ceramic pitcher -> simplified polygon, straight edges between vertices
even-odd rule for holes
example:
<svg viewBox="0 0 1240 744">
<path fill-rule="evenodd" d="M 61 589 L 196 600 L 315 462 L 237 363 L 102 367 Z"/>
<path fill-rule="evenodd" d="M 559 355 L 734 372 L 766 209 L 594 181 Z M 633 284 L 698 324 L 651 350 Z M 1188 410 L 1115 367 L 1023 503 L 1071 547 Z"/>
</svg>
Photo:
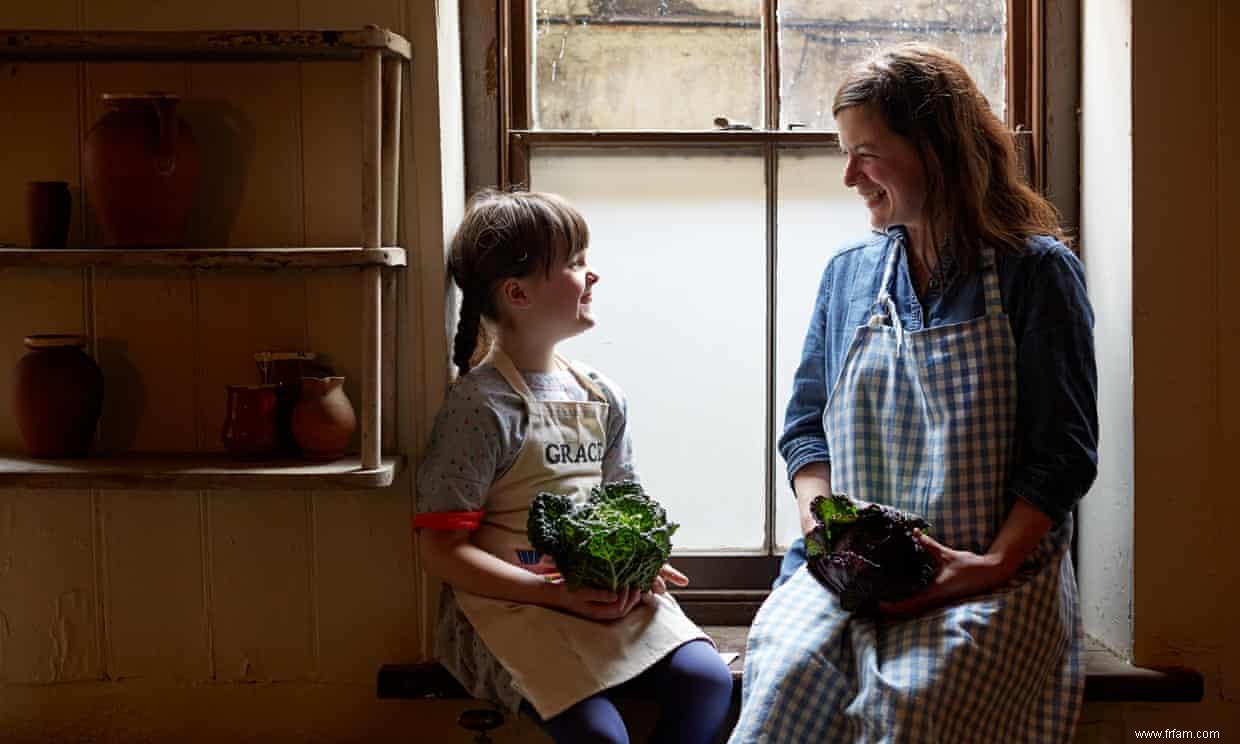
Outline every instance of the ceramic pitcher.
<svg viewBox="0 0 1240 744">
<path fill-rule="evenodd" d="M 89 202 L 97 214 L 102 231 L 102 242 L 105 247 L 176 247 L 184 244 L 190 210 L 199 181 L 200 163 L 198 148 L 190 128 L 176 113 L 178 96 L 167 93 L 104 93 L 101 99 L 110 109 L 87 134 L 84 151 L 85 184 Z"/>
<path fill-rule="evenodd" d="M 303 377 L 298 401 L 293 412 L 292 425 L 293 435 L 306 458 L 319 461 L 336 459 L 344 455 L 356 427 L 356 415 L 343 386 L 345 377 L 333 376 L 329 377 Z"/>
</svg>

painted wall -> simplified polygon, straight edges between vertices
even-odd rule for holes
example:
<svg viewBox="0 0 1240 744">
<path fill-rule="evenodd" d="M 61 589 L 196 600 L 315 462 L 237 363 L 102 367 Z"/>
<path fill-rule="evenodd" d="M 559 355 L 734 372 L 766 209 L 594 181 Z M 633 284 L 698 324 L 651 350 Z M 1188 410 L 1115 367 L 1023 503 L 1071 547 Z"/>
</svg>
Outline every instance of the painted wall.
<svg viewBox="0 0 1240 744">
<path fill-rule="evenodd" d="M 1078 540 L 1082 559 L 1077 569 L 1086 631 L 1126 658 L 1131 655 L 1133 496 L 1132 335 L 1132 137 L 1131 0 L 1091 0 L 1082 7 L 1082 77 L 1081 246 L 1095 319 L 1101 433 L 1098 478 L 1079 508 Z"/>
<path fill-rule="evenodd" d="M 222 740 L 249 734 L 302 740 L 313 734 L 332 740 L 399 738 L 441 712 L 374 699 L 374 675 L 381 664 L 423 658 L 425 584 L 415 566 L 409 528 L 413 500 L 408 476 L 383 491 L 171 492 L 0 490 L 0 739 L 6 741 L 174 739 Z M 0 66 L 0 243 L 25 244 L 24 183 L 32 178 L 69 180 L 75 201 L 71 245 L 94 245 L 99 231 L 82 193 L 82 141 L 101 111 L 100 92 L 157 89 L 176 91 L 205 156 L 203 188 L 194 212 L 191 246 L 358 245 L 360 238 L 360 76 L 356 63 L 170 64 L 24 64 Z M 184 273 L 148 270 L 0 270 L 0 389 L 10 390 L 25 334 L 56 331 L 89 334 L 106 377 L 107 395 L 99 446 L 101 451 L 218 451 L 226 382 L 257 382 L 252 352 L 279 349 L 314 349 L 349 379 L 348 394 L 359 401 L 361 292 L 355 273 Z M 383 25 L 408 37 L 417 51 L 407 75 L 400 210 L 410 267 L 385 285 L 385 306 L 399 342 L 384 351 L 384 444 L 414 459 L 446 380 L 443 245 L 460 214 L 463 190 L 459 107 L 439 103 L 460 100 L 456 2 L 415 0 L 158 1 L 16 0 L 0 4 L 0 28 L 127 29 L 322 28 Z M 0 405 L 0 452 L 20 449 L 6 394 Z"/>
<path fill-rule="evenodd" d="M 1240 406 L 1235 380 L 1240 379 L 1240 338 L 1228 316 L 1228 302 L 1240 292 L 1239 241 L 1231 224 L 1240 198 L 1240 156 L 1234 134 L 1240 123 L 1240 63 L 1224 43 L 1240 30 L 1240 7 L 1229 0 L 1195 0 L 1170 4 L 1161 0 L 1131 0 L 1132 56 L 1122 61 L 1113 38 L 1095 55 L 1088 47 L 1097 37 L 1086 35 L 1086 60 L 1106 58 L 1118 73 L 1108 84 L 1124 87 L 1123 67 L 1131 68 L 1132 231 L 1098 224 L 1086 249 L 1096 281 L 1092 291 L 1105 293 L 1113 316 L 1121 307 L 1124 276 L 1123 243 L 1131 239 L 1132 501 L 1132 590 L 1131 649 L 1134 662 L 1144 665 L 1186 665 L 1202 671 L 1206 685 L 1205 700 L 1200 704 L 1090 706 L 1083 740 L 1129 741 L 1135 730 L 1219 731 L 1224 741 L 1240 732 L 1240 647 L 1234 635 L 1240 624 L 1240 542 L 1233 537 L 1238 524 L 1237 487 L 1232 472 Z M 1087 170 L 1097 152 L 1122 154 L 1123 131 L 1087 126 L 1083 148 Z M 1128 4 L 1117 0 L 1086 0 L 1086 17 L 1121 29 Z M 1124 386 L 1121 341 L 1106 339 L 1113 355 L 1106 385 Z M 1113 203 L 1122 184 L 1089 181 L 1095 206 Z M 1102 437 L 1123 437 L 1123 409 L 1112 400 Z M 1116 465 L 1103 487 L 1117 493 L 1122 489 L 1123 465 Z M 1121 105 L 1122 93 L 1103 94 L 1103 103 Z M 1122 319 L 1116 318 L 1108 333 L 1122 333 Z M 1087 200 L 1084 217 L 1096 219 Z M 1110 518 L 1125 520 L 1118 507 Z"/>
</svg>

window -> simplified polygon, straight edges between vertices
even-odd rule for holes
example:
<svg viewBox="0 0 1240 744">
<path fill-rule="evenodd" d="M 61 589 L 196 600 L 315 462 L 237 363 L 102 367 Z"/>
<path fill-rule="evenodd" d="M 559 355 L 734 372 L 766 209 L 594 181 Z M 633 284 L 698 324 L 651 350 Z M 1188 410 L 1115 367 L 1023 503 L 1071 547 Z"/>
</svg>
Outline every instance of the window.
<svg viewBox="0 0 1240 744">
<path fill-rule="evenodd" d="M 628 394 L 637 462 L 648 488 L 683 526 L 677 536 L 678 563 L 692 566 L 696 587 L 763 589 L 774 575 L 780 554 L 797 534 L 795 503 L 775 446 L 821 270 L 833 251 L 868 232 L 867 215 L 844 185 L 830 99 L 848 67 L 876 47 L 907 40 L 923 40 L 951 50 L 965 63 L 997 111 L 1020 133 L 1028 167 L 1040 162 L 1038 141 L 1031 135 L 1037 84 L 1034 33 L 1038 0 L 506 0 L 500 4 L 498 181 L 563 194 L 581 209 L 592 227 L 592 262 L 603 277 L 594 301 L 600 327 L 565 344 L 565 350 L 615 378 Z"/>
</svg>

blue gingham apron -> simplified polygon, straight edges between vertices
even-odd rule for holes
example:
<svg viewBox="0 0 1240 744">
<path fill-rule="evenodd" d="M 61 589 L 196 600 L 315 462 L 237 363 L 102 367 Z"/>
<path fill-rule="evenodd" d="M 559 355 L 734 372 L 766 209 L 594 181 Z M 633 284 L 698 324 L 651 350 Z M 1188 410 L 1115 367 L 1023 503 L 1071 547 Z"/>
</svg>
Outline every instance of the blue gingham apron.
<svg viewBox="0 0 1240 744">
<path fill-rule="evenodd" d="M 1073 525 L 1070 518 L 1047 534 L 1013 583 L 902 622 L 851 615 L 803 566 L 768 597 L 753 622 L 747 646 L 741 716 L 729 742 L 865 742 L 1069 742 L 1083 693 L 1082 637 L 1074 574 L 1068 550 Z M 986 315 L 972 321 L 915 331 L 904 330 L 891 294 L 902 243 L 898 238 L 889 254 L 873 318 L 857 330 L 824 413 L 834 491 L 918 513 L 929 519 L 935 539 L 950 547 L 984 553 L 1009 513 L 1004 490 L 1012 459 L 1016 400 L 1015 345 L 1002 305 L 992 250 L 981 252 Z"/>
</svg>

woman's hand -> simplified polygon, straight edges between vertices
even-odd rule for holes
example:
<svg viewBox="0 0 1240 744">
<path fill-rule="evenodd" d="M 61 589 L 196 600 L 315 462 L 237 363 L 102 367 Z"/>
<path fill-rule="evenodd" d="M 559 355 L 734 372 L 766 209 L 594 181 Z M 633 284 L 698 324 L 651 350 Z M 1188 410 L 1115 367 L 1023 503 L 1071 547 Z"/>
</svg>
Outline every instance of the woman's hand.
<svg viewBox="0 0 1240 744">
<path fill-rule="evenodd" d="M 589 619 L 600 621 L 608 621 L 625 617 L 641 600 L 644 593 L 634 587 L 627 587 L 618 593 L 586 587 L 570 590 L 565 583 L 556 584 L 557 590 L 555 607 Z"/>
<path fill-rule="evenodd" d="M 880 603 L 879 609 L 884 616 L 892 618 L 905 618 L 915 616 L 958 600 L 986 593 L 1003 586 L 1012 578 L 1013 572 L 994 555 L 979 555 L 972 552 L 952 549 L 939 543 L 916 529 L 915 535 L 937 564 L 938 570 L 932 583 L 920 593 L 901 601 Z"/>
<path fill-rule="evenodd" d="M 669 564 L 665 564 L 660 570 L 658 575 L 653 579 L 652 592 L 655 594 L 662 594 L 668 592 L 668 584 L 683 587 L 689 585 L 689 578 Z"/>
</svg>

